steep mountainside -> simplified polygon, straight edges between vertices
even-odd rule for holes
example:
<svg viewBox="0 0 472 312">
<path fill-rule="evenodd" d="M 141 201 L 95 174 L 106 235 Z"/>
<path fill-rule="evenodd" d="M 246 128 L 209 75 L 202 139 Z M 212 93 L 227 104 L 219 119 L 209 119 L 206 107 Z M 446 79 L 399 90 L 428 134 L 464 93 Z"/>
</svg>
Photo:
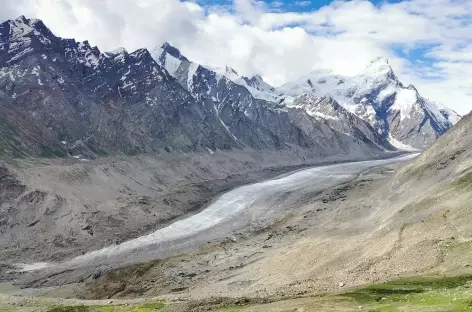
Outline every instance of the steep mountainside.
<svg viewBox="0 0 472 312">
<path fill-rule="evenodd" d="M 224 99 L 217 97 L 215 91 L 222 86 L 218 86 L 219 80 L 228 81 L 245 88 L 254 100 L 264 100 L 276 107 L 296 108 L 319 120 L 323 119 L 332 125 L 333 116 L 324 115 L 326 111 L 338 111 L 336 118 L 339 123 L 352 130 L 356 126 L 351 124 L 354 117 L 342 118 L 347 112 L 365 121 L 372 127 L 375 134 L 363 132 L 369 138 L 379 136 L 375 142 L 384 146 L 392 145 L 400 149 L 412 150 L 425 148 L 461 118 L 457 113 L 440 105 L 422 97 L 412 85 L 405 87 L 398 79 L 385 58 L 377 58 L 361 73 L 354 77 L 346 77 L 334 74 L 327 70 L 316 71 L 306 76 L 278 88 L 273 88 L 257 75 L 251 78 L 240 76 L 232 67 L 220 68 L 206 67 L 189 61 L 178 49 L 167 43 L 154 51 L 153 55 L 157 62 L 179 80 L 182 85 L 194 95 L 209 96 L 216 102 L 220 102 Z M 323 105 L 313 106 L 313 101 L 323 102 Z M 335 101 L 322 101 L 326 97 L 330 97 Z M 200 75 L 201 70 L 206 74 Z M 338 110 L 342 107 L 343 111 Z"/>
<path fill-rule="evenodd" d="M 336 111 L 336 115 L 330 119 L 320 118 L 320 114 L 313 114 L 303 107 L 280 105 L 264 100 L 264 96 L 257 96 L 275 91 L 258 76 L 251 78 L 241 77 L 232 69 L 227 67 L 224 72 L 217 72 L 203 66 L 190 61 L 181 54 L 179 50 L 167 43 L 153 52 L 154 59 L 179 81 L 181 85 L 197 98 L 202 99 L 208 98 L 215 102 L 215 110 L 230 131 L 240 138 L 249 123 L 254 129 L 259 128 L 275 134 L 284 140 L 290 142 L 294 141 L 303 146 L 295 129 L 301 129 L 310 139 L 315 140 L 323 147 L 333 146 L 338 149 L 350 148 L 350 144 L 346 144 L 345 140 L 358 140 L 374 148 L 387 149 L 393 148 L 387 141 L 382 139 L 369 124 L 345 110 L 334 101 L 323 101 L 323 99 L 313 99 L 326 109 Z M 334 140 L 331 133 L 333 129 L 343 135 Z"/>
<path fill-rule="evenodd" d="M 432 180 L 436 182 L 459 182 L 469 187 L 472 180 L 472 113 L 464 117 L 449 131 L 442 136 L 423 153 L 404 168 L 400 175 L 402 179 L 411 179 L 423 181 Z"/>
<path fill-rule="evenodd" d="M 306 93 L 314 94 L 320 96 L 330 96 L 348 110 L 368 122 L 385 138 L 390 140 L 393 144 L 399 146 L 406 145 L 421 149 L 423 149 L 429 145 L 460 119 L 459 115 L 452 110 L 442 107 L 435 103 L 422 97 L 412 85 L 406 87 L 398 79 L 385 58 L 378 58 L 371 63 L 362 73 L 354 77 L 347 77 L 336 75 L 329 71 L 316 71 L 298 80 L 288 83 L 274 91 L 280 100 L 290 105 L 297 96 Z"/>
<path fill-rule="evenodd" d="M 371 141 L 380 146 L 385 146 L 388 148 L 394 149 L 390 142 L 376 132 L 374 128 L 370 124 L 359 118 L 354 114 L 350 112 L 332 98 L 327 96 L 319 97 L 315 95 L 306 93 L 295 98 L 294 101 L 287 106 L 295 108 L 299 111 L 303 111 L 318 120 L 322 120 L 332 128 L 355 137 L 361 138 L 366 142 Z"/>
<path fill-rule="evenodd" d="M 240 76 L 235 69 L 227 66 L 224 69 L 220 68 L 216 68 L 206 67 L 216 72 L 219 76 L 223 76 L 237 84 L 244 86 L 252 95 L 254 98 L 273 102 L 277 100 L 277 96 L 274 94 L 275 88 L 268 84 L 263 79 L 260 75 L 255 75 L 250 78 L 244 76 Z"/>
<path fill-rule="evenodd" d="M 174 48 L 168 45 L 162 49 L 170 52 L 157 56 L 155 61 L 145 48 L 129 53 L 123 48 L 103 53 L 88 43 L 56 37 L 40 20 L 22 17 L 0 24 L 0 108 L 4 113 L 0 123 L 1 153 L 12 156 L 40 155 L 73 156 L 77 158 L 90 158 L 101 155 L 118 153 L 133 154 L 152 151 L 205 151 L 219 149 L 223 150 L 248 147 L 258 149 L 286 149 L 294 145 L 311 149 L 321 157 L 338 153 L 359 155 L 384 150 L 384 146 L 368 139 L 373 136 L 352 137 L 329 126 L 305 114 L 254 98 L 246 88 L 201 66 L 190 62 Z M 268 88 L 259 78 L 255 77 L 244 81 L 254 90 Z M 294 119 L 291 115 L 303 114 Z"/>
<path fill-rule="evenodd" d="M 38 155 L 85 155 L 89 156 L 120 152 L 130 154 L 160 149 L 195 150 L 199 146 L 226 149 L 240 145 L 220 122 L 208 102 L 195 100 L 170 76 L 155 63 L 147 50 L 142 49 L 129 53 L 123 49 L 103 54 L 96 47 L 92 47 L 86 42 L 79 43 L 74 40 L 55 37 L 40 20 L 20 18 L 0 24 L 0 91 L 2 116 L 2 154 L 20 156 L 25 154 Z"/>
</svg>

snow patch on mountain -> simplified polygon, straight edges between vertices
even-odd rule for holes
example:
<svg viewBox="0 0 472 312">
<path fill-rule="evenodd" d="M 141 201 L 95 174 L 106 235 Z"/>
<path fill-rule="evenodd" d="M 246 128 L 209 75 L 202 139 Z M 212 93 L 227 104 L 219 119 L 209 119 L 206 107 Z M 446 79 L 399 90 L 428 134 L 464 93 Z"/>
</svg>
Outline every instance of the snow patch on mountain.
<svg viewBox="0 0 472 312">
<path fill-rule="evenodd" d="M 288 83 L 274 90 L 272 94 L 277 96 L 277 100 L 291 106 L 296 97 L 302 94 L 310 93 L 319 96 L 328 96 L 334 99 L 346 109 L 368 122 L 382 135 L 388 139 L 390 135 L 400 142 L 404 140 L 412 141 L 406 132 L 407 128 L 418 133 L 426 125 L 431 126 L 435 133 L 429 133 L 426 140 L 418 139 L 417 145 L 425 147 L 459 120 L 460 116 L 452 110 L 440 107 L 433 102 L 423 98 L 413 86 L 406 87 L 402 84 L 394 73 L 386 58 L 377 58 L 370 63 L 361 73 L 353 77 L 337 75 L 327 70 L 317 70 L 294 81 Z M 395 122 L 395 130 L 399 133 L 391 133 L 391 122 Z M 399 121 L 394 120 L 398 113 Z M 312 109 L 307 107 L 307 111 Z"/>
<path fill-rule="evenodd" d="M 199 67 L 199 65 L 195 63 L 191 62 L 189 66 L 188 76 L 187 81 L 188 90 L 191 91 L 193 87 L 194 77 Z"/>
<path fill-rule="evenodd" d="M 277 101 L 277 96 L 274 92 L 274 88 L 264 81 L 262 77 L 258 75 L 253 76 L 252 78 L 248 78 L 244 76 L 240 76 L 237 71 L 232 68 L 227 66 L 224 68 L 208 66 L 208 68 L 215 72 L 218 76 L 218 79 L 225 77 L 233 82 L 246 88 L 255 98 L 264 100 L 269 101 Z"/>
<path fill-rule="evenodd" d="M 401 142 L 397 140 L 390 135 L 389 135 L 388 139 L 389 143 L 399 150 L 401 150 L 411 152 L 417 152 L 421 150 L 408 145 L 404 144 Z"/>
<path fill-rule="evenodd" d="M 335 74 L 330 70 L 324 69 L 316 70 L 294 81 L 288 83 L 278 88 L 274 88 L 265 82 L 261 76 L 257 75 L 250 78 L 242 76 L 234 69 L 228 66 L 221 68 L 203 66 L 203 71 L 198 73 L 198 78 L 194 79 L 195 74 L 200 65 L 190 61 L 182 55 L 178 49 L 168 44 L 154 50 L 153 58 L 173 76 L 177 78 L 194 95 L 205 95 L 217 102 L 222 94 L 216 91 L 222 79 L 232 82 L 245 88 L 256 99 L 264 100 L 273 105 L 284 105 L 289 108 L 294 108 L 305 111 L 308 115 L 317 119 L 334 120 L 341 117 L 333 115 L 329 111 L 333 107 L 322 107 L 320 103 L 332 106 L 332 102 L 306 99 L 300 102 L 299 97 L 305 94 L 311 94 L 318 98 L 329 97 L 335 101 L 348 112 L 360 118 L 371 126 L 377 134 L 383 137 L 383 142 L 392 141 L 394 146 L 399 146 L 403 149 L 413 146 L 417 148 L 424 148 L 431 143 L 460 119 L 459 115 L 453 111 L 442 107 L 422 97 L 413 86 L 404 86 L 394 73 L 386 58 L 382 57 L 375 59 L 358 75 L 350 77 Z M 250 101 L 247 106 L 243 111 L 249 117 Z M 351 118 L 343 111 L 342 118 Z M 241 94 L 235 94 L 238 98 Z"/>
<path fill-rule="evenodd" d="M 405 118 L 409 118 L 414 105 L 418 100 L 416 92 L 417 91 L 405 89 L 399 89 L 397 90 L 392 90 L 397 93 L 395 100 L 393 104 L 390 108 L 392 110 L 396 110 L 400 111 L 401 120 L 404 120 Z"/>
</svg>

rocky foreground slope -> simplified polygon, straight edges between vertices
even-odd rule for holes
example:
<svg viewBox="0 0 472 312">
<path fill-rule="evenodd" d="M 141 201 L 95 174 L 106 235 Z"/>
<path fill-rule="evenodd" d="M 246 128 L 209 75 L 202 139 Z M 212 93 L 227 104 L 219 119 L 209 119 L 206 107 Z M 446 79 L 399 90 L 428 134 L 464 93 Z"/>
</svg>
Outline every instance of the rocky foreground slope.
<svg viewBox="0 0 472 312">
<path fill-rule="evenodd" d="M 234 308 L 243 311 L 355 311 L 364 310 L 439 311 L 466 311 L 470 305 L 471 261 L 472 257 L 470 203 L 472 196 L 472 181 L 471 142 L 472 115 L 468 115 L 422 155 L 401 167 L 379 168 L 366 172 L 353 181 L 323 192 L 301 197 L 296 210 L 291 210 L 287 216 L 271 226 L 252 235 L 238 234 L 217 245 L 209 245 L 197 252 L 108 271 L 98 278 L 89 278 L 74 287 L 39 291 L 48 295 L 90 298 L 113 298 L 113 303 L 125 298 L 161 296 L 164 311 L 221 311 Z M 35 281 L 32 285 L 63 283 L 59 274 L 46 280 Z"/>
<path fill-rule="evenodd" d="M 472 115 L 468 115 L 421 156 L 400 167 L 380 168 L 365 173 L 353 181 L 318 194 L 301 198 L 297 209 L 266 230 L 251 236 L 240 235 L 217 246 L 211 246 L 198 252 L 173 258 L 131 266 L 108 272 L 98 279 L 87 281 L 79 294 L 87 298 L 151 296 L 160 295 L 167 299 L 200 299 L 234 297 L 239 298 L 242 311 L 279 311 L 296 310 L 337 311 L 376 310 L 380 309 L 410 311 L 464 311 L 470 307 L 470 295 L 472 246 L 470 204 L 472 197 L 472 179 L 471 144 Z M 347 292 L 339 297 L 315 295 L 327 292 Z M 208 304 L 216 311 L 227 298 Z M 273 303 L 265 304 L 257 300 L 241 299 L 250 297 Z M 196 303 L 188 302 L 187 308 Z M 291 299 L 300 296 L 304 299 Z"/>
</svg>

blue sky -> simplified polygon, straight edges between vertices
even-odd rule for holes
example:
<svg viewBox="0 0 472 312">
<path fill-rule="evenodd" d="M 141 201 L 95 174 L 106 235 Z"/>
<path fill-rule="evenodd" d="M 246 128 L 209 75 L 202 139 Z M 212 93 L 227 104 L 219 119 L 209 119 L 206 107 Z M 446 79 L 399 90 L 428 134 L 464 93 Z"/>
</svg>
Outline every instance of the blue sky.
<svg viewBox="0 0 472 312">
<path fill-rule="evenodd" d="M 307 12 L 311 11 L 316 10 L 324 6 L 329 5 L 334 1 L 332 0 L 292 0 L 269 1 L 265 0 L 264 2 L 269 5 L 273 4 L 273 3 L 277 2 L 281 3 L 281 9 L 283 10 L 299 12 Z M 376 5 L 381 4 L 387 2 L 393 3 L 397 2 L 401 2 L 403 0 L 373 0 L 369 1 Z"/>
<path fill-rule="evenodd" d="M 273 9 L 277 8 L 281 11 L 290 12 L 308 12 L 319 9 L 324 6 L 331 4 L 335 0 L 259 0 L 268 6 L 273 8 Z M 230 6 L 232 5 L 232 0 L 197 0 L 196 2 L 201 5 L 204 6 L 227 5 Z M 380 5 L 387 2 L 390 3 L 396 3 L 404 1 L 402 0 L 369 0 L 375 5 Z"/>
</svg>

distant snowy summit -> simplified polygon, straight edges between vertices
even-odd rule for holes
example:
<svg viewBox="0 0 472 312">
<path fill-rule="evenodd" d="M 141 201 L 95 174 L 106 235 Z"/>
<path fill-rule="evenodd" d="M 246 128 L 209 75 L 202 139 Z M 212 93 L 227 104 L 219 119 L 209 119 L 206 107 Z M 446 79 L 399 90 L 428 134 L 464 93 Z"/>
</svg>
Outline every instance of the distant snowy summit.
<svg viewBox="0 0 472 312">
<path fill-rule="evenodd" d="M 276 91 L 282 101 L 289 105 L 300 95 L 306 93 L 321 96 L 328 96 L 334 99 L 345 108 L 371 124 L 382 136 L 389 139 L 392 144 L 401 149 L 411 148 L 423 149 L 431 144 L 439 136 L 451 127 L 461 118 L 457 113 L 421 96 L 413 85 L 407 86 L 402 84 L 394 73 L 386 58 L 381 57 L 374 60 L 357 76 L 349 77 L 338 75 L 325 71 L 315 71 L 308 75 L 277 88 Z"/>
<path fill-rule="evenodd" d="M 410 150 L 423 149 L 429 145 L 439 136 L 455 124 L 461 117 L 454 111 L 427 99 L 421 96 L 413 85 L 406 86 L 401 83 L 385 57 L 376 58 L 360 73 L 356 76 L 352 77 L 337 75 L 329 70 L 318 70 L 277 88 L 272 87 L 258 75 L 248 78 L 240 75 L 231 67 L 220 68 L 206 67 L 192 62 L 182 55 L 178 49 L 167 43 L 157 49 L 153 56 L 171 75 L 187 80 L 189 90 L 198 93 L 202 91 L 194 86 L 203 84 L 208 87 L 207 93 L 211 94 L 209 82 L 213 76 L 216 84 L 223 77 L 247 89 L 254 98 L 264 100 L 279 105 L 301 109 L 305 109 L 307 113 L 316 118 L 323 118 L 329 121 L 333 120 L 341 107 L 370 124 L 376 132 L 397 148 Z M 196 73 L 199 68 L 208 73 L 200 78 Z M 325 106 L 313 105 L 314 101 L 322 102 Z M 323 101 L 327 96 L 335 101 Z M 335 107 L 333 103 L 341 105 Z M 206 81 L 197 81 L 202 78 Z"/>
<path fill-rule="evenodd" d="M 204 71 L 208 72 L 208 77 L 214 77 L 218 82 L 223 77 L 235 83 L 244 87 L 256 98 L 271 101 L 275 101 L 277 97 L 275 95 L 274 88 L 264 81 L 260 75 L 255 75 L 250 78 L 239 75 L 236 70 L 228 66 L 221 68 L 210 66 L 206 66 L 189 61 L 186 57 L 181 54 L 180 50 L 168 43 L 164 43 L 163 45 L 154 49 L 152 54 L 155 60 L 169 72 L 172 76 L 179 76 L 186 75 L 187 79 L 187 86 L 189 90 L 192 90 L 191 86 L 196 77 L 195 74 L 199 68 Z M 180 71 L 178 71 L 180 66 Z"/>
</svg>

